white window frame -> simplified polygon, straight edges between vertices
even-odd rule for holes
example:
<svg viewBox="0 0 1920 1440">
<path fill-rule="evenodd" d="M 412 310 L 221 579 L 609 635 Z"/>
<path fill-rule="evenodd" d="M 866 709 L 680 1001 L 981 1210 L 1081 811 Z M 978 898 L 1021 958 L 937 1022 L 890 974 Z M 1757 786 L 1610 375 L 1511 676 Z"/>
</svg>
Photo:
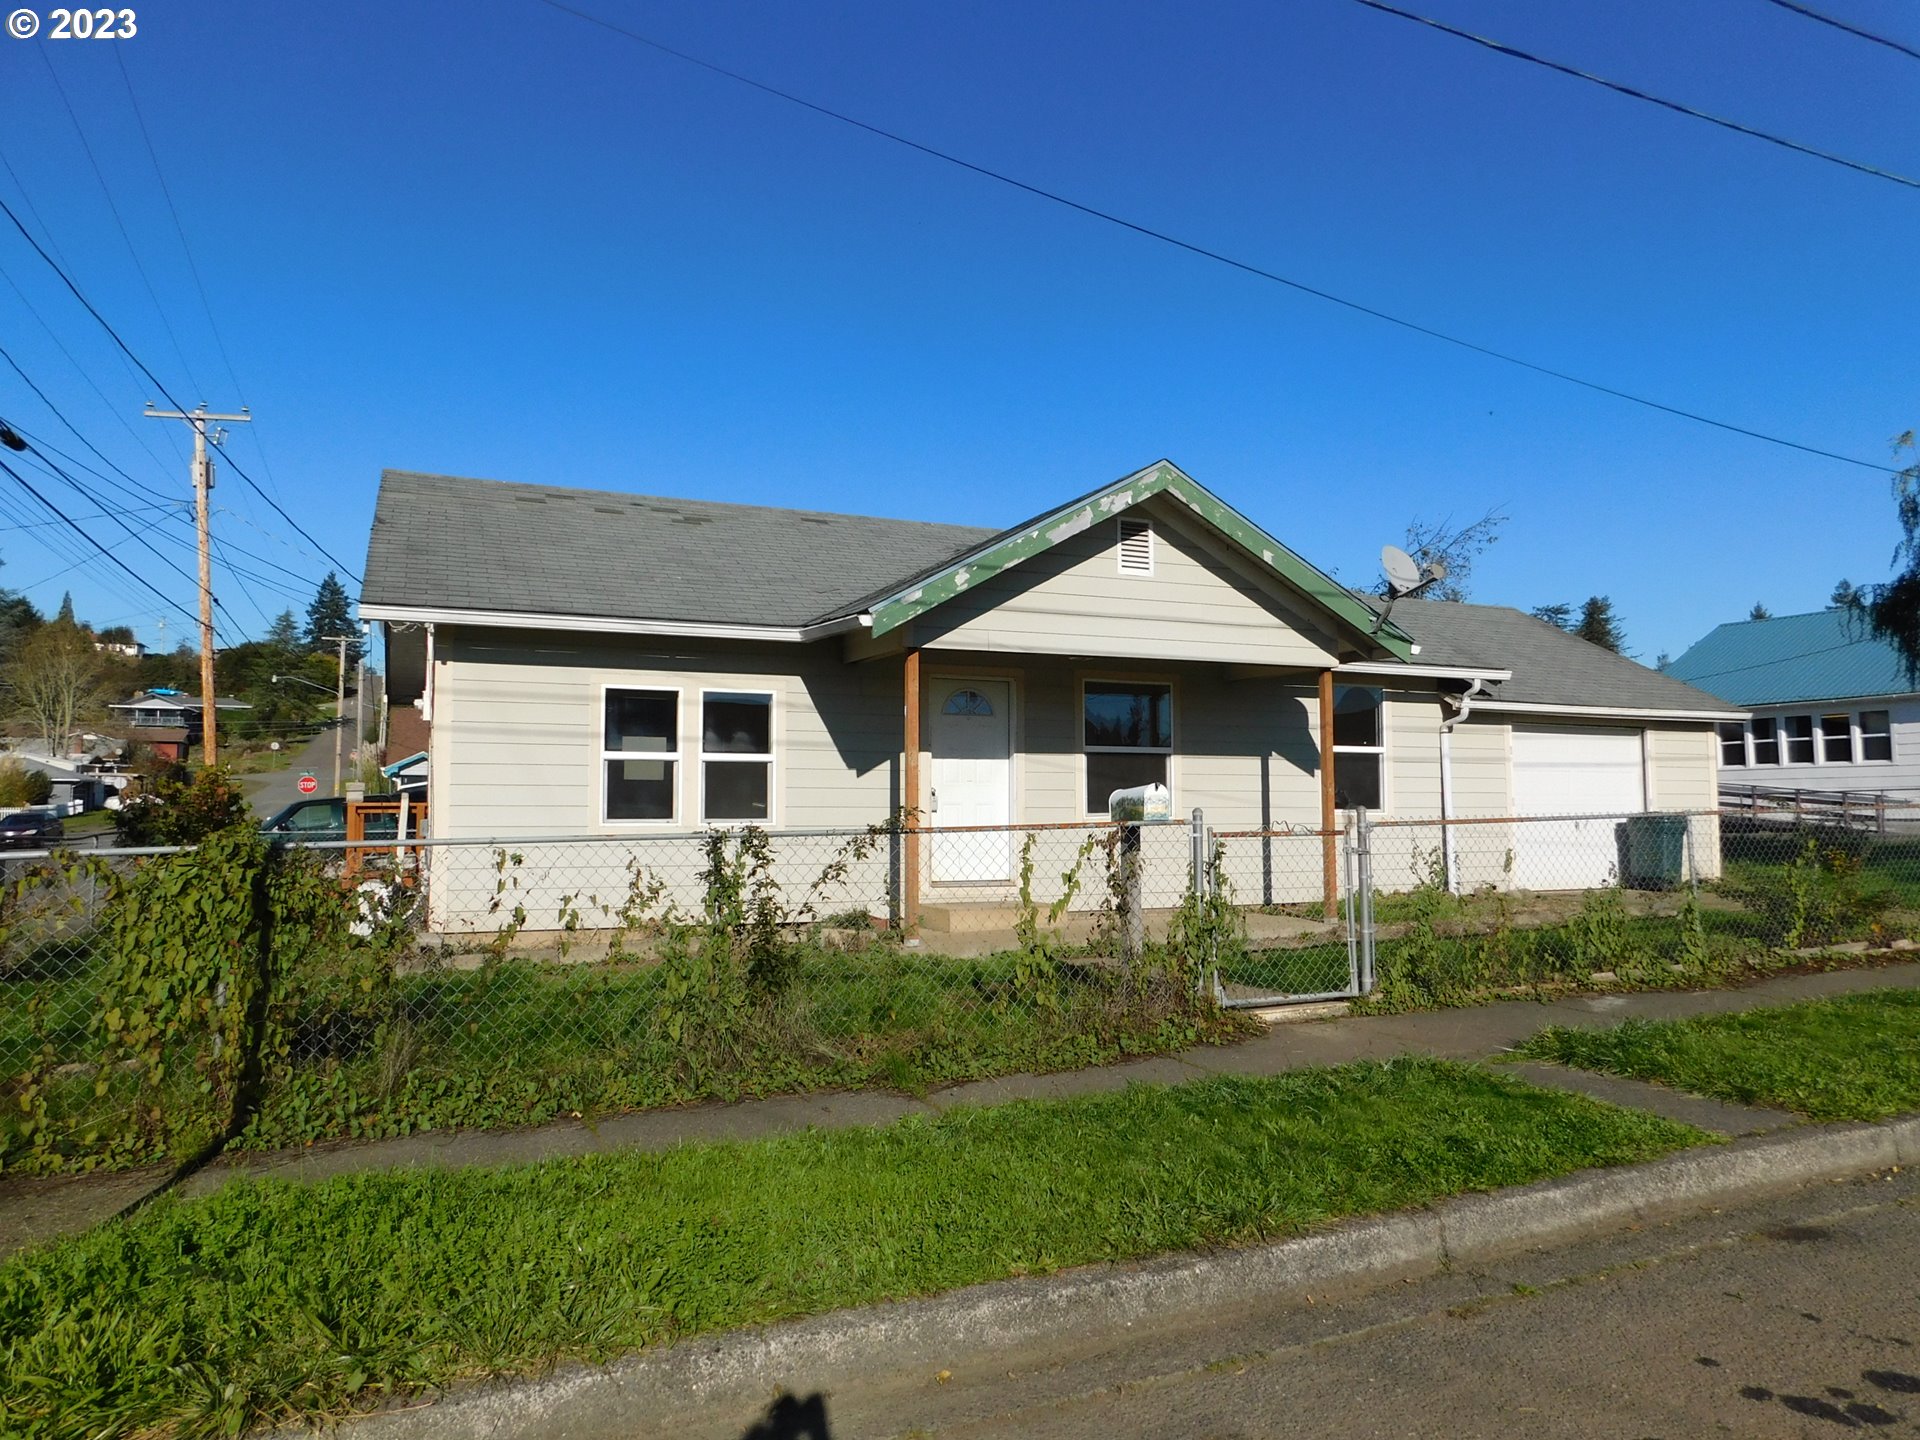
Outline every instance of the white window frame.
<svg viewBox="0 0 1920 1440">
<path fill-rule="evenodd" d="M 778 815 L 777 758 L 779 743 L 779 695 L 772 690 L 740 686 L 701 687 L 698 697 L 696 763 L 698 767 L 699 812 L 702 826 L 730 828 L 751 825 L 772 828 Z M 768 749 L 767 753 L 716 752 L 711 755 L 706 751 L 704 709 L 708 697 L 714 695 L 766 698 L 768 705 Z M 752 763 L 763 762 L 767 765 L 767 815 L 763 820 L 715 818 L 708 815 L 706 765 L 710 759 L 716 762 Z"/>
<path fill-rule="evenodd" d="M 1782 717 L 1768 716 L 1755 716 L 1746 723 L 1748 767 L 1758 769 L 1775 769 L 1787 763 L 1785 756 L 1785 736 Z M 1763 722 L 1772 726 L 1771 739 L 1774 746 L 1775 758 L 1771 761 L 1761 761 L 1758 747 L 1764 742 L 1754 729 L 1755 725 Z"/>
<path fill-rule="evenodd" d="M 1336 789 L 1340 770 L 1340 756 L 1348 754 L 1377 756 L 1379 765 L 1379 787 L 1380 807 L 1371 813 L 1382 815 L 1389 814 L 1389 782 L 1388 739 L 1389 734 L 1388 713 L 1389 692 L 1385 686 L 1344 683 L 1335 683 L 1335 707 L 1337 711 L 1338 692 L 1342 689 L 1363 689 L 1376 690 L 1380 693 L 1379 718 L 1379 744 L 1371 746 L 1331 744 Z M 1340 807 L 1340 813 L 1352 813 L 1352 807 Z"/>
<path fill-rule="evenodd" d="M 1779 725 L 1782 744 L 1782 765 L 1820 765 L 1820 735 L 1817 716 L 1801 712 L 1782 714 L 1776 717 Z M 1796 760 L 1791 757 L 1791 742 L 1787 728 L 1790 721 L 1804 718 L 1809 724 L 1811 755 L 1807 760 Z"/>
<path fill-rule="evenodd" d="M 1892 764 L 1894 760 L 1893 743 L 1894 724 L 1892 706 L 1868 707 L 1854 712 L 1852 729 L 1855 763 L 1865 765 Z M 1888 756 L 1884 759 L 1867 759 L 1865 752 L 1865 743 L 1868 733 L 1862 724 L 1865 713 L 1881 713 L 1887 716 L 1887 727 L 1884 733 L 1888 746 Z"/>
<path fill-rule="evenodd" d="M 1718 764 L 1721 769 L 1753 769 L 1753 740 L 1749 723 L 1727 721 L 1718 723 L 1715 728 L 1715 737 L 1719 750 Z M 1739 728 L 1740 760 L 1731 762 L 1726 757 L 1726 747 L 1734 738 L 1723 734 L 1723 727 L 1735 727 Z"/>
<path fill-rule="evenodd" d="M 1123 576 L 1137 578 L 1151 578 L 1155 575 L 1157 564 L 1157 539 L 1156 528 L 1151 520 L 1136 516 L 1115 516 L 1115 536 L 1116 572 Z M 1128 569 L 1125 564 L 1125 529 L 1126 525 L 1136 525 L 1144 528 L 1147 544 L 1147 564 L 1144 570 Z"/>
<path fill-rule="evenodd" d="M 1856 762 L 1857 754 L 1856 736 L 1857 732 L 1857 717 L 1850 712 L 1824 711 L 1815 713 L 1813 717 L 1815 742 L 1816 763 L 1822 765 L 1851 765 Z M 1844 759 L 1829 759 L 1826 753 L 1829 736 L 1824 725 L 1824 720 L 1837 716 L 1847 720 L 1845 735 L 1848 753 Z"/>
<path fill-rule="evenodd" d="M 1120 676 L 1101 674 L 1080 676 L 1078 689 L 1081 701 L 1080 714 L 1076 727 L 1080 753 L 1078 789 L 1082 804 L 1086 805 L 1088 777 L 1087 755 L 1095 754 L 1160 754 L 1166 756 L 1167 786 L 1170 796 L 1176 795 L 1175 759 L 1180 731 L 1180 705 L 1177 686 L 1170 677 Z M 1165 747 L 1089 745 L 1086 741 L 1086 702 L 1089 684 L 1166 688 L 1169 701 L 1169 721 L 1173 743 Z M 1086 818 L 1107 818 L 1104 810 L 1084 809 Z"/>
<path fill-rule="evenodd" d="M 599 821 L 602 826 L 625 828 L 670 828 L 681 823 L 684 796 L 685 738 L 684 687 L 670 684 L 646 684 L 627 681 L 614 681 L 601 684 L 597 716 Z M 671 694 L 674 698 L 676 748 L 672 751 L 652 752 L 606 751 L 606 706 L 608 695 L 614 690 Z M 613 818 L 608 815 L 608 779 L 607 762 L 619 759 L 653 759 L 674 761 L 672 815 L 663 820 Z"/>
</svg>

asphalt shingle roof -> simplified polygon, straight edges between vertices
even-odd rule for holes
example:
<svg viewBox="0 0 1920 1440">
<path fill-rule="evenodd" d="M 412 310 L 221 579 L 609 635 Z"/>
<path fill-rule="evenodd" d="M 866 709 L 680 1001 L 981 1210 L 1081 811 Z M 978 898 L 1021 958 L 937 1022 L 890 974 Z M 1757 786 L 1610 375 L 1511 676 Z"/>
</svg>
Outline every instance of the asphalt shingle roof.
<svg viewBox="0 0 1920 1440">
<path fill-rule="evenodd" d="M 1722 711 L 1730 708 L 1724 699 L 1584 640 L 1517 609 L 1446 601 L 1399 600 L 1391 616 L 1421 647 L 1414 664 L 1510 669 L 1514 677 L 1489 688 L 1488 697 L 1503 702 L 1651 710 Z"/>
<path fill-rule="evenodd" d="M 849 614 L 1021 527 L 1003 530 L 386 471 L 376 507 L 361 602 L 399 607 L 557 614 L 639 620 L 791 627 Z M 1493 698 L 1530 703 L 1696 711 L 1728 708 L 1722 699 L 1586 642 L 1515 609 L 1450 602 L 1401 600 L 1391 618 L 1422 646 L 1416 663 L 1514 671 L 1514 678 L 1493 688 Z"/>
<path fill-rule="evenodd" d="M 1001 532 L 969 527 L 389 471 L 382 476 L 361 600 L 368 604 L 601 616 L 610 618 L 787 627 L 856 612 L 862 598 L 959 557 Z"/>
<path fill-rule="evenodd" d="M 1842 609 L 1722 624 L 1676 659 L 1668 671 L 1742 706 L 1910 693 L 1915 690 L 1892 643 L 1871 636 L 1863 622 Z"/>
</svg>

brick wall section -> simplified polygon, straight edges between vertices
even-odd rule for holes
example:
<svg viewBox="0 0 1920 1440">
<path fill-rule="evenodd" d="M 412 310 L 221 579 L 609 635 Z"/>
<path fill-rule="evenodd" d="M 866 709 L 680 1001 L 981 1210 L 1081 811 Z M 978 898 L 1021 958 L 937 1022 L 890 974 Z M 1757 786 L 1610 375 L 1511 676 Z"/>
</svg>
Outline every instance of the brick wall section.
<svg viewBox="0 0 1920 1440">
<path fill-rule="evenodd" d="M 382 764 L 389 764 L 428 749 L 431 726 L 411 704 L 392 705 L 388 714 L 387 745 L 382 757 Z"/>
</svg>

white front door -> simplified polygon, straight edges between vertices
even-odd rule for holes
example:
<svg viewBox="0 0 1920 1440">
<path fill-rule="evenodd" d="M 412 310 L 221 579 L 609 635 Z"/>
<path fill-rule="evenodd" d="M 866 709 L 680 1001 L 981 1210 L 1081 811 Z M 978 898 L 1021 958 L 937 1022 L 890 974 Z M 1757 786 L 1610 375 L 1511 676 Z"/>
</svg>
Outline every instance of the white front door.
<svg viewBox="0 0 1920 1440">
<path fill-rule="evenodd" d="M 1609 884 L 1618 878 L 1620 816 L 1645 810 L 1641 731 L 1628 729 L 1516 726 L 1512 730 L 1513 794 L 1517 816 L 1590 816 L 1595 818 L 1515 825 L 1514 884 L 1524 889 L 1547 890 L 1583 889 Z"/>
<path fill-rule="evenodd" d="M 1011 820 L 1010 786 L 1010 683 L 998 679 L 941 680 L 931 687 L 929 825 L 933 827 L 1004 826 Z M 931 839 L 931 878 L 936 882 L 1008 882 L 1012 880 L 1012 836 L 1004 830 L 934 835 Z"/>
</svg>

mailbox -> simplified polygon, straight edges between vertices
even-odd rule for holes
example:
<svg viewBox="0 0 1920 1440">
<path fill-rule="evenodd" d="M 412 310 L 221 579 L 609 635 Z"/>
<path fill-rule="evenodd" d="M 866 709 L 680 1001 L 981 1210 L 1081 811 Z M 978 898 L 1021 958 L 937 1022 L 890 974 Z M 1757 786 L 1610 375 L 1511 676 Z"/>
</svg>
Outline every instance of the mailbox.
<svg viewBox="0 0 1920 1440">
<path fill-rule="evenodd" d="M 1149 823 L 1170 821 L 1172 817 L 1170 792 L 1166 786 L 1154 783 L 1115 791 L 1109 795 L 1109 819 L 1116 822 Z"/>
</svg>

